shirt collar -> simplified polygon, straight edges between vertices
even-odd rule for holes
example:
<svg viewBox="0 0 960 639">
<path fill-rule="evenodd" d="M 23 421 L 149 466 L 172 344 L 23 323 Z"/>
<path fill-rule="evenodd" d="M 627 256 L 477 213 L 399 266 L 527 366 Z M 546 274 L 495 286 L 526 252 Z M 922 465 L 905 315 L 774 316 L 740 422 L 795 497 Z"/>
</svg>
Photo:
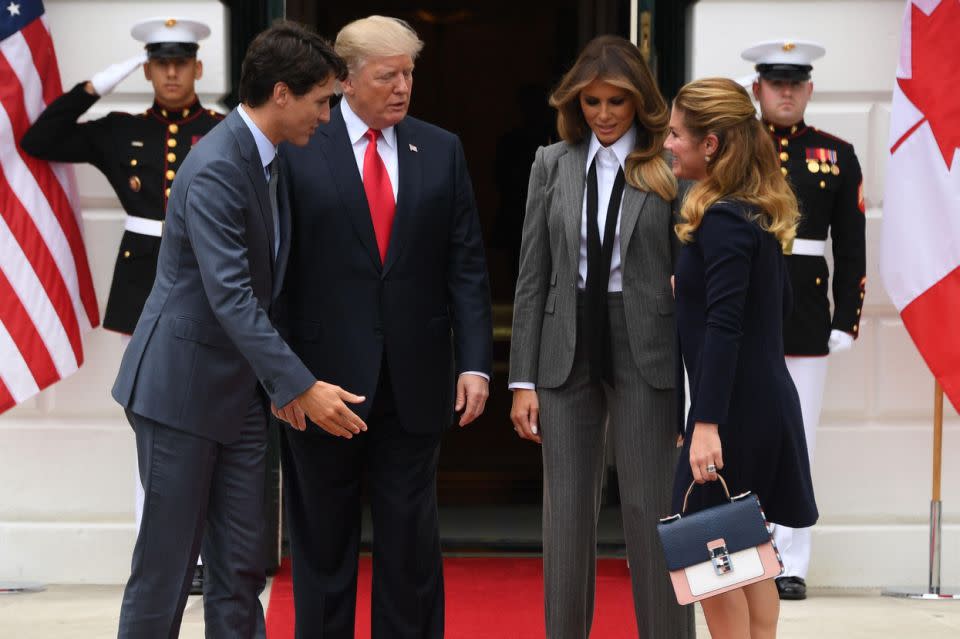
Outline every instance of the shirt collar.
<svg viewBox="0 0 960 639">
<path fill-rule="evenodd" d="M 636 127 L 634 124 L 626 133 L 609 147 L 603 147 L 597 138 L 595 133 L 591 133 L 591 137 L 586 160 L 586 166 L 588 169 L 598 151 L 603 148 L 608 148 L 612 150 L 618 161 L 621 168 L 625 168 L 625 163 L 628 156 L 634 149 L 636 138 Z"/>
<path fill-rule="evenodd" d="M 273 144 L 252 120 L 246 112 L 244 107 L 241 104 L 237 109 L 239 114 L 251 132 L 255 141 L 262 164 L 265 170 L 277 155 L 277 149 Z"/>
<path fill-rule="evenodd" d="M 345 96 L 340 102 L 340 106 L 343 117 L 351 144 L 355 144 L 363 139 L 370 127 L 351 109 Z M 392 126 L 381 130 L 381 135 L 383 140 L 390 148 L 396 148 L 396 134 L 395 127 Z"/>
</svg>

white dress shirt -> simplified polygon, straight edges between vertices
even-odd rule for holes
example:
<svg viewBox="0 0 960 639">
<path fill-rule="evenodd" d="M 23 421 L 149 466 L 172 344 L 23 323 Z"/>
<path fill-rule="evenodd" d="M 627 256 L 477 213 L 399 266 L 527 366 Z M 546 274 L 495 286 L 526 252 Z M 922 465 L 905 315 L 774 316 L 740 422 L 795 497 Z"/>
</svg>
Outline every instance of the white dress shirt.
<svg viewBox="0 0 960 639">
<path fill-rule="evenodd" d="M 366 134 L 370 128 L 351 108 L 345 96 L 340 103 L 341 112 L 354 153 L 361 179 L 363 179 L 363 172 L 364 158 L 369 141 Z M 392 126 L 380 130 L 381 134 L 377 139 L 377 150 L 385 166 L 392 187 L 395 203 L 398 197 L 399 167 L 396 129 Z M 461 375 L 470 374 L 479 376 L 489 381 L 489 374 L 473 371 L 464 371 Z"/>
<path fill-rule="evenodd" d="M 635 127 L 631 127 L 621 138 L 608 147 L 602 146 L 595 134 L 591 134 L 584 171 L 586 175 L 595 156 L 597 160 L 598 204 L 598 222 L 601 244 L 604 240 L 606 218 L 614 183 L 618 170 L 625 167 L 626 158 L 634 148 L 636 137 Z M 618 212 L 607 292 L 622 292 L 622 265 L 620 249 L 620 214 Z M 578 289 L 585 290 L 587 274 L 587 208 L 585 187 L 581 214 Z M 524 389 L 535 390 L 535 384 L 531 382 L 515 382 L 508 385 L 510 390 Z"/>
<path fill-rule="evenodd" d="M 591 137 L 586 160 L 585 172 L 589 172 L 590 166 L 595 156 L 597 160 L 598 204 L 598 222 L 601 245 L 603 245 L 607 213 L 614 182 L 619 169 L 625 169 L 626 158 L 634 148 L 636 136 L 635 127 L 631 127 L 621 138 L 608 147 L 602 146 L 594 133 Z M 620 247 L 620 215 L 618 212 L 607 292 L 622 292 L 622 269 Z M 587 269 L 587 209 L 585 188 L 582 210 L 580 233 L 580 251 L 578 288 L 582 290 L 586 287 Z"/>
<path fill-rule="evenodd" d="M 360 176 L 362 181 L 363 175 L 364 158 L 369 141 L 366 135 L 367 131 L 371 128 L 356 115 L 350 107 L 345 97 L 340 102 L 342 115 L 347 129 L 348 137 L 352 145 Z M 381 130 L 381 134 L 377 140 L 377 150 L 385 166 L 392 188 L 395 202 L 397 202 L 399 177 L 397 139 L 395 127 L 389 127 Z"/>
<path fill-rule="evenodd" d="M 262 165 L 265 177 L 269 187 L 270 173 L 269 166 L 276 156 L 277 150 L 273 144 L 258 127 L 249 116 L 241 104 L 237 109 L 240 116 L 250 131 L 254 139 Z M 273 220 L 275 234 L 274 251 L 274 257 L 278 256 L 280 240 L 279 221 L 277 213 L 271 205 L 271 213 Z"/>
</svg>

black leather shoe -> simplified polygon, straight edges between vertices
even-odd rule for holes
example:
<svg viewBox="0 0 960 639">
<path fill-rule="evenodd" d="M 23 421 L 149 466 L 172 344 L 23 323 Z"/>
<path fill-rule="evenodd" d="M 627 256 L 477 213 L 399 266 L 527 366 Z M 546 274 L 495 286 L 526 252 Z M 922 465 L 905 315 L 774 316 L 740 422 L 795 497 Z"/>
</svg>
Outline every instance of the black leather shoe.
<svg viewBox="0 0 960 639">
<path fill-rule="evenodd" d="M 806 600 L 806 585 L 804 579 L 796 576 L 780 577 L 775 580 L 779 595 L 780 600 Z"/>
<path fill-rule="evenodd" d="M 204 570 L 202 565 L 195 566 L 195 569 L 191 584 L 190 595 L 203 595 L 204 575 Z"/>
</svg>

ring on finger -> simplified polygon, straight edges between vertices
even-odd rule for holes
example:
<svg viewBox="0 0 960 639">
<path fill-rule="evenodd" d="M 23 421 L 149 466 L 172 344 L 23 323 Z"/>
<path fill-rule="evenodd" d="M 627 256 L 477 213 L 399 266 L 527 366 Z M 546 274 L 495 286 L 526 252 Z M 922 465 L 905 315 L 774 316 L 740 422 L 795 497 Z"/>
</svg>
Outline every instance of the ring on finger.
<svg viewBox="0 0 960 639">
<path fill-rule="evenodd" d="M 706 469 L 708 473 L 716 473 L 717 469 L 716 465 L 712 464 L 709 464 Z"/>
</svg>

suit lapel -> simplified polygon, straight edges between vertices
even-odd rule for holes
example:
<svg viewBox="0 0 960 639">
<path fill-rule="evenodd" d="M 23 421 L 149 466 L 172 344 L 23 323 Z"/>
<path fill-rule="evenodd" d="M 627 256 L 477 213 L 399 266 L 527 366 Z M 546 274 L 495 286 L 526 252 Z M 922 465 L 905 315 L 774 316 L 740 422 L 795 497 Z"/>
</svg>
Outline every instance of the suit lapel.
<svg viewBox="0 0 960 639">
<path fill-rule="evenodd" d="M 291 242 L 291 230 L 292 224 L 289 200 L 289 194 L 287 190 L 286 177 L 281 170 L 278 174 L 278 203 L 280 238 L 280 242 L 274 274 L 274 286 L 273 290 L 274 298 L 278 295 L 284 278 Z"/>
<path fill-rule="evenodd" d="M 422 164 L 420 158 L 420 151 L 414 151 L 418 146 L 409 125 L 401 121 L 396 127 L 396 139 L 398 159 L 398 175 L 399 183 L 396 210 L 384 268 L 384 276 L 397 260 L 400 253 L 409 228 L 418 208 L 422 177 Z"/>
<path fill-rule="evenodd" d="M 325 139 L 322 147 L 346 212 L 371 260 L 379 271 L 382 267 L 372 221 L 361 177 L 358 171 L 353 148 L 348 135 L 341 111 L 338 105 L 332 112 L 329 126 L 323 130 Z"/>
<path fill-rule="evenodd" d="M 580 240 L 586 172 L 585 164 L 587 148 L 585 143 L 570 147 L 567 153 L 560 158 L 559 165 L 562 201 L 564 205 L 564 221 L 568 246 L 571 255 L 579 264 L 580 254 Z"/>
<path fill-rule="evenodd" d="M 252 133 L 246 125 L 239 114 L 234 111 L 228 116 L 232 130 L 238 141 L 241 154 L 246 162 L 247 175 L 254 187 L 260 212 L 260 217 L 263 222 L 270 249 L 270 261 L 271 269 L 274 269 L 274 261 L 272 248 L 275 244 L 275 239 L 271 207 L 268 192 L 268 188 L 261 159 Z"/>
<path fill-rule="evenodd" d="M 621 262 L 625 264 L 629 246 L 634 230 L 647 197 L 647 192 L 639 190 L 628 184 L 625 187 L 621 208 L 620 231 L 621 257 Z"/>
</svg>

